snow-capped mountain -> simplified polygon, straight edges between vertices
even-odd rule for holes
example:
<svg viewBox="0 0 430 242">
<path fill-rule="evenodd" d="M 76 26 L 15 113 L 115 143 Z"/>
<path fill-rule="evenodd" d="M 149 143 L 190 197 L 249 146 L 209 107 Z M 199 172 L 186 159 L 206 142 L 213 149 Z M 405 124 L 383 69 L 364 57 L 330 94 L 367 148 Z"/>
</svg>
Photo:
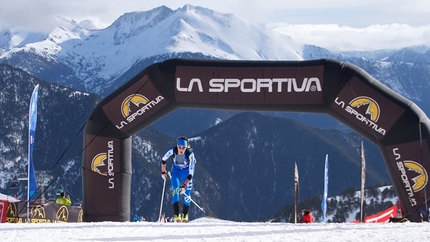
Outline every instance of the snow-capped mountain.
<svg viewBox="0 0 430 242">
<path fill-rule="evenodd" d="M 22 69 L 40 79 L 104 96 L 108 95 L 149 65 L 153 63 L 176 57 L 245 60 L 303 60 L 327 58 L 348 62 L 360 67 L 385 85 L 414 102 L 430 116 L 430 104 L 426 102 L 430 87 L 430 82 L 428 78 L 430 74 L 429 47 L 423 46 L 413 46 L 399 50 L 384 50 L 360 52 L 348 52 L 340 53 L 305 43 L 298 43 L 292 39 L 288 35 L 230 14 L 225 14 L 192 5 L 186 5 L 176 11 L 163 6 L 148 11 L 125 13 L 105 29 L 95 29 L 89 21 L 80 22 L 64 17 L 57 17 L 57 28 L 47 36 L 34 33 L 17 33 L 12 30 L 2 32 L 0 40 L 0 63 L 5 63 Z M 331 120 L 320 122 L 324 118 L 298 114 L 278 114 L 321 127 L 339 127 Z M 204 115 L 199 124 L 190 124 L 186 128 L 195 132 L 200 132 L 213 125 L 220 114 L 217 110 Z M 169 121 L 165 120 L 155 126 L 164 132 L 174 135 L 179 135 Z M 188 116 L 197 118 L 202 116 L 201 111 L 187 110 Z M 228 115 L 222 114 L 226 118 L 231 117 L 236 112 L 232 112 Z"/>
<path fill-rule="evenodd" d="M 0 148 L 1 152 L 0 177 L 0 189 L 10 194 L 15 193 L 23 197 L 24 189 L 9 192 L 10 185 L 19 177 L 19 173 L 26 174 L 27 168 L 28 136 L 28 113 L 30 96 L 35 85 L 39 83 L 38 114 L 38 119 L 35 138 L 34 159 L 37 163 L 35 170 L 45 170 L 55 176 L 51 189 L 46 191 L 46 198 L 55 197 L 56 189 L 63 187 L 71 190 L 80 188 L 80 169 L 81 157 L 78 155 L 82 149 L 82 139 L 79 135 L 92 110 L 100 99 L 98 95 L 86 93 L 62 86 L 51 84 L 33 77 L 19 69 L 6 65 L 0 64 L 0 112 L 1 116 L 0 123 Z M 69 174 L 64 177 L 60 174 Z"/>
<path fill-rule="evenodd" d="M 254 59 L 258 60 L 269 59 L 278 60 L 290 59 L 297 60 L 301 59 L 303 46 L 295 42 L 289 37 L 275 32 L 261 26 L 241 19 L 231 14 L 221 14 L 205 8 L 187 5 L 174 11 L 164 6 L 145 12 L 133 12 L 124 14 L 106 29 L 92 30 L 86 28 L 73 20 L 57 17 L 58 28 L 52 31 L 44 40 L 23 44 L 17 44 L 11 49 L 2 47 L 1 61 L 21 68 L 30 73 L 40 77 L 49 77 L 46 72 L 63 67 L 63 74 L 54 78 L 50 77 L 48 81 L 55 81 L 65 85 L 83 88 L 87 91 L 105 95 L 113 90 L 109 88 L 123 74 L 136 64 L 151 57 L 177 53 L 197 53 L 214 58 L 225 59 Z M 37 66 L 22 59 L 25 55 L 36 55 L 40 60 L 44 59 L 45 67 Z M 8 41 L 10 47 L 15 36 L 9 34 L 3 42 L 3 47 Z"/>
<path fill-rule="evenodd" d="M 163 6 L 150 11 L 126 13 L 105 29 L 95 29 L 90 22 L 78 22 L 65 17 L 57 17 L 57 28 L 47 35 L 6 30 L 0 33 L 0 63 L 10 65 L 16 68 L 5 67 L 0 74 L 1 79 L 2 111 L 4 125 L 2 146 L 7 163 L 2 168 L 2 177 L 8 178 L 0 184 L 5 187 L 22 167 L 16 164 L 25 159 L 26 136 L 25 123 L 26 103 L 17 104 L 14 100 L 29 93 L 34 82 L 27 82 L 35 78 L 46 81 L 45 88 L 50 89 L 40 96 L 49 99 L 41 115 L 43 128 L 43 143 L 46 147 L 41 148 L 39 157 L 47 162 L 43 169 L 50 169 L 75 135 L 68 125 L 78 128 L 89 114 L 99 97 L 90 93 L 96 93 L 103 97 L 115 90 L 150 64 L 176 57 L 247 60 L 302 60 L 328 58 L 349 62 L 360 67 L 395 91 L 417 103 L 429 115 L 430 105 L 426 100 L 430 89 L 430 70 L 429 51 L 427 47 L 413 47 L 400 50 L 384 50 L 372 52 L 360 52 L 338 53 L 316 46 L 297 43 L 286 35 L 229 14 L 224 14 L 200 7 L 186 5 L 175 11 Z M 267 117 L 239 115 L 227 122 L 236 112 L 209 110 L 180 110 L 169 115 L 153 125 L 164 134 L 149 128 L 133 137 L 133 173 L 132 212 L 145 213 L 152 218 L 156 217 L 158 211 L 153 211 L 159 204 L 158 198 L 161 186 L 159 179 L 159 159 L 167 143 L 175 141 L 172 137 L 185 134 L 199 137 L 194 144 L 201 163 L 196 180 L 196 201 L 211 208 L 211 213 L 227 218 L 242 220 L 253 219 L 257 216 L 267 216 L 288 201 L 280 201 L 280 195 L 266 188 L 274 184 L 278 187 L 293 182 L 284 180 L 285 171 L 276 163 L 285 158 L 302 160 L 308 169 L 307 174 L 310 178 L 305 194 L 320 193 L 319 178 L 313 161 L 317 160 L 330 149 L 337 153 L 339 162 L 347 160 L 352 164 L 358 149 L 358 136 L 341 134 L 336 132 L 317 130 Z M 64 177 L 73 177 L 72 181 L 61 180 L 58 185 L 66 184 L 71 191 L 76 193 L 76 200 L 80 199 L 80 157 L 68 156 L 62 167 Z M 373 152 L 369 152 L 377 164 L 372 178 L 376 181 L 387 179 L 378 149 L 372 146 Z M 314 118 L 300 114 L 294 114 L 297 120 L 321 126 L 323 122 L 321 116 Z M 332 190 L 340 191 L 343 185 L 353 185 L 358 174 L 346 178 L 336 176 L 338 187 Z M 260 154 L 270 154 L 270 171 L 261 172 L 259 165 L 263 158 Z M 314 143 L 315 137 L 333 137 L 339 144 L 336 148 L 324 142 Z M 170 125 L 179 115 L 186 117 L 182 126 Z M 239 186 L 255 183 L 256 176 L 264 185 L 243 188 Z M 282 135 L 279 130 L 295 132 L 302 131 L 292 136 Z M 258 145 L 256 150 L 250 149 L 249 136 Z M 218 154 L 211 148 L 223 146 L 225 153 Z M 248 200 L 254 199 L 257 192 L 263 199 L 247 204 Z M 77 155 L 82 147 L 80 143 L 74 147 L 73 155 Z M 274 156 L 275 151 L 284 150 L 287 142 L 289 151 Z M 221 164 L 228 164 L 237 170 L 223 170 Z M 281 190 L 284 197 L 291 198 L 291 191 Z M 224 180 L 225 173 L 238 180 Z M 303 148 L 309 143 L 312 148 L 304 152 Z M 277 124 L 267 127 L 267 120 Z M 338 170 L 337 175 L 345 174 L 343 170 Z M 16 82 L 11 83 L 10 75 Z M 76 136 L 81 143 L 82 137 Z"/>
</svg>

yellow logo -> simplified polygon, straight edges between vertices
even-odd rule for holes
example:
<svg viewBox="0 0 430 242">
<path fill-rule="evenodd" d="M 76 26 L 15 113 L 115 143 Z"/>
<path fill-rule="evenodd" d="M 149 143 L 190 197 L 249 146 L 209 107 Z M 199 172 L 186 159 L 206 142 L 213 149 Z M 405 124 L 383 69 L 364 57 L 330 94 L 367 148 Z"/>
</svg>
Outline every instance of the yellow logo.
<svg viewBox="0 0 430 242">
<path fill-rule="evenodd" d="M 39 218 L 44 219 L 46 218 L 46 214 L 45 210 L 42 205 L 37 205 L 36 207 L 32 207 L 30 211 L 31 218 Z"/>
<path fill-rule="evenodd" d="M 371 98 L 366 96 L 361 96 L 352 100 L 349 104 L 350 106 L 354 108 L 358 108 L 364 105 L 367 105 L 367 109 L 365 113 L 365 114 L 370 116 L 370 118 L 373 122 L 377 122 L 380 116 L 380 110 L 379 106 L 377 102 Z"/>
<path fill-rule="evenodd" d="M 77 221 L 78 222 L 83 222 L 83 210 L 81 209 L 78 214 Z"/>
<path fill-rule="evenodd" d="M 418 173 L 416 174 L 418 175 L 411 179 L 414 183 L 414 186 L 413 184 L 412 189 L 415 191 L 413 192 L 417 192 L 423 189 L 426 185 L 428 180 L 428 176 L 426 170 L 421 165 L 414 161 L 408 160 L 403 162 L 405 167 L 409 168 L 408 169 L 408 171 Z"/>
<path fill-rule="evenodd" d="M 17 208 L 15 203 L 9 203 L 8 210 L 8 214 L 12 217 L 18 217 L 18 215 Z"/>
<path fill-rule="evenodd" d="M 62 206 L 57 210 L 56 215 L 56 219 L 60 221 L 67 222 L 69 217 L 69 211 L 67 207 L 66 206 Z"/>
<path fill-rule="evenodd" d="M 107 156 L 107 154 L 105 153 L 98 153 L 93 159 L 91 165 L 91 169 L 92 171 L 104 176 L 107 176 L 107 168 L 105 163 Z"/>
<path fill-rule="evenodd" d="M 149 102 L 149 101 L 145 96 L 138 94 L 134 94 L 130 95 L 124 99 L 121 105 L 121 111 L 124 118 L 126 118 L 130 115 L 131 111 L 130 105 L 133 104 L 137 109 L 141 104 L 145 104 Z"/>
</svg>

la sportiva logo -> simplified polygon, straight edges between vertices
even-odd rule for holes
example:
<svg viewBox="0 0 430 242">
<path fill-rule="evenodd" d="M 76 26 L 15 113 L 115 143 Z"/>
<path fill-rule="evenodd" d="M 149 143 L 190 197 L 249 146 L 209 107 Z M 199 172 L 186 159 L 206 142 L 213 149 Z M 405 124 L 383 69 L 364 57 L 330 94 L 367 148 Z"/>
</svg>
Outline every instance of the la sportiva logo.
<svg viewBox="0 0 430 242">
<path fill-rule="evenodd" d="M 406 173 L 406 168 L 409 173 L 415 174 L 410 180 L 414 183 L 411 187 L 414 192 L 416 192 L 420 191 L 424 188 L 425 188 L 428 181 L 428 176 L 426 170 L 418 163 L 414 161 L 408 160 L 401 162 L 397 162 L 399 170 L 402 172 L 402 176 L 405 175 Z M 407 176 L 411 178 L 411 175 Z M 404 181 L 403 176 L 402 178 Z"/>
<path fill-rule="evenodd" d="M 135 120 L 136 118 L 152 108 L 156 105 L 161 101 L 164 100 L 164 96 L 159 96 L 154 100 L 150 100 L 146 97 L 140 94 L 133 94 L 128 96 L 122 101 L 121 106 L 121 113 L 125 120 L 121 121 L 120 124 L 115 125 L 117 129 L 121 129 Z"/>
<path fill-rule="evenodd" d="M 23 222 L 23 218 L 18 217 L 18 212 L 17 208 L 16 203 L 9 203 L 8 208 L 7 216 L 6 218 L 6 222 L 11 223 L 21 223 Z"/>
<path fill-rule="evenodd" d="M 378 125 L 377 123 L 379 119 L 381 114 L 381 110 L 379 104 L 373 99 L 367 96 L 360 96 L 351 100 L 346 106 L 345 102 L 338 97 L 335 99 L 335 103 L 339 106 L 350 115 L 357 120 L 362 123 L 369 127 L 373 130 L 382 135 L 386 135 L 386 130 Z"/>
<path fill-rule="evenodd" d="M 145 96 L 138 94 L 132 94 L 134 95 L 130 95 L 124 99 L 121 105 L 121 112 L 124 118 L 130 117 L 131 109 L 130 105 L 132 105 L 137 108 L 141 105 L 143 105 L 149 102 L 149 101 Z"/>
<path fill-rule="evenodd" d="M 421 165 L 414 161 L 408 160 L 404 161 L 397 161 L 397 167 L 401 174 L 401 179 L 406 192 L 407 193 L 412 206 L 414 206 L 417 204 L 414 193 L 419 191 L 426 187 L 428 179 L 428 176 L 426 171 Z"/>
<path fill-rule="evenodd" d="M 293 93 L 320 92 L 322 91 L 320 79 L 316 77 L 303 78 L 303 82 L 294 78 L 256 78 L 258 79 L 250 78 L 239 79 L 235 78 L 213 78 L 208 81 L 209 87 L 207 91 L 203 89 L 202 81 L 198 78 L 194 78 L 181 84 L 181 78 L 177 77 L 176 82 L 176 90 L 180 92 L 192 92 L 196 90 L 201 93 L 206 91 L 211 93 L 228 92 L 232 90 L 238 89 L 243 93 L 257 93 L 265 91 L 269 93 Z"/>
<path fill-rule="evenodd" d="M 69 217 L 69 211 L 67 207 L 66 206 L 62 206 L 57 210 L 56 215 L 57 222 L 67 222 Z"/>
<path fill-rule="evenodd" d="M 377 122 L 379 120 L 380 112 L 379 104 L 376 101 L 369 97 L 361 96 L 362 97 L 358 97 L 352 100 L 349 104 L 350 107 L 357 109 L 363 106 L 367 106 L 365 113 L 365 115 L 368 115 L 373 122 Z"/>
<path fill-rule="evenodd" d="M 78 214 L 77 218 L 77 222 L 83 222 L 83 210 L 81 209 Z"/>
<path fill-rule="evenodd" d="M 46 217 L 46 212 L 43 206 L 42 205 L 38 205 L 36 206 L 31 208 L 30 212 L 31 218 L 38 218 L 45 219 Z"/>
<path fill-rule="evenodd" d="M 428 174 L 424 167 L 416 161 L 410 160 L 403 160 L 402 162 L 402 157 L 400 153 L 399 148 L 394 148 L 393 151 L 395 158 L 398 170 L 400 171 L 400 177 L 402 181 L 405 190 L 409 198 L 411 205 L 413 206 L 418 205 L 414 194 L 422 190 L 426 187 L 428 180 Z"/>
<path fill-rule="evenodd" d="M 107 176 L 107 168 L 105 163 L 107 156 L 107 154 L 105 153 L 98 153 L 93 159 L 91 165 L 91 169 L 92 171 L 104 176 Z"/>
<path fill-rule="evenodd" d="M 105 153 L 100 153 L 95 156 L 92 160 L 91 165 L 91 171 L 98 173 L 100 175 L 109 177 L 108 181 L 109 183 L 109 189 L 113 189 L 115 187 L 114 178 L 114 148 L 113 141 L 108 141 L 107 146 L 107 152 Z"/>
<path fill-rule="evenodd" d="M 9 203 L 8 208 L 8 215 L 10 215 L 12 217 L 18 217 L 18 215 L 16 203 Z"/>
</svg>

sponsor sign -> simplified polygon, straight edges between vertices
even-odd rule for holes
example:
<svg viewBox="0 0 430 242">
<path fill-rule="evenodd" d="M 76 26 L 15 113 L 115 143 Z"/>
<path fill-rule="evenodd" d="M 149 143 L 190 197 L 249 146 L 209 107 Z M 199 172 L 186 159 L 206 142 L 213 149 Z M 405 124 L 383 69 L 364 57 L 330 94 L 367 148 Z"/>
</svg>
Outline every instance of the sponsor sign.
<svg viewBox="0 0 430 242">
<path fill-rule="evenodd" d="M 380 140 L 383 140 L 385 136 L 405 110 L 385 97 L 369 86 L 361 81 L 357 77 L 353 77 L 344 87 L 331 105 L 331 108 L 361 128 L 366 132 L 372 134 Z"/>
<path fill-rule="evenodd" d="M 169 103 L 165 98 L 155 87 L 149 80 L 146 74 L 142 79 L 132 85 L 105 105 L 102 108 L 106 115 L 116 128 L 118 130 L 122 132 L 127 132 L 160 109 Z"/>
<path fill-rule="evenodd" d="M 46 219 L 46 212 L 43 206 L 41 205 L 37 205 L 32 207 L 31 206 L 30 213 L 31 218 Z"/>
<path fill-rule="evenodd" d="M 409 202 L 408 206 L 410 207 L 419 206 L 425 203 L 425 196 L 423 195 L 428 183 L 428 175 L 429 165 L 424 163 L 423 161 L 430 161 L 430 154 L 428 148 L 427 141 L 423 140 L 422 144 L 418 141 L 398 145 L 388 146 L 386 148 L 391 166 L 391 168 L 395 173 L 396 178 L 394 181 L 398 182 L 398 186 L 401 190 L 402 196 L 408 198 Z"/>
<path fill-rule="evenodd" d="M 100 136 L 96 136 L 88 134 L 87 135 L 86 141 L 91 143 L 92 146 L 98 148 L 94 148 L 86 152 L 86 161 L 91 161 L 91 163 L 87 162 L 86 165 L 86 169 L 98 175 L 96 176 L 91 176 L 92 181 L 88 181 L 92 187 L 93 186 L 97 187 L 96 191 L 97 190 L 114 189 L 119 186 L 116 184 L 121 181 L 119 178 L 115 179 L 115 173 L 120 173 L 120 142 L 118 139 Z"/>
<path fill-rule="evenodd" d="M 17 203 L 9 203 L 8 208 L 8 217 L 18 217 L 18 214 Z"/>
<path fill-rule="evenodd" d="M 69 219 L 69 211 L 68 207 L 63 205 L 63 206 L 60 207 L 57 211 L 55 216 L 57 221 L 63 222 L 67 222 Z"/>
<path fill-rule="evenodd" d="M 66 206 L 57 204 L 53 202 L 43 205 L 39 204 L 30 206 L 30 216 L 27 222 L 27 217 L 26 208 L 27 204 L 24 200 L 19 202 L 9 203 L 7 216 L 6 218 L 6 222 L 11 223 L 54 223 L 77 222 L 82 222 L 83 211 L 81 207 L 73 206 Z"/>
<path fill-rule="evenodd" d="M 175 94 L 177 102 L 196 103 L 205 103 L 246 104 L 323 104 L 323 82 L 324 66 L 291 67 L 219 67 L 177 66 L 175 76 Z"/>
</svg>

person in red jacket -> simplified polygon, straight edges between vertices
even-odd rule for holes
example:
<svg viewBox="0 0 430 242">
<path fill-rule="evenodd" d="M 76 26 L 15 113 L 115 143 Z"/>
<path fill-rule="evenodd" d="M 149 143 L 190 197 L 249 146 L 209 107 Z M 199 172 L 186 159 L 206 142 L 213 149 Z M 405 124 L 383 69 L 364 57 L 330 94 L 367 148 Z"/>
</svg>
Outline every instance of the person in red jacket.
<svg viewBox="0 0 430 242">
<path fill-rule="evenodd" d="M 302 216 L 301 223 L 313 223 L 313 217 L 311 211 L 306 209 L 302 209 L 301 212 L 302 212 Z"/>
</svg>

